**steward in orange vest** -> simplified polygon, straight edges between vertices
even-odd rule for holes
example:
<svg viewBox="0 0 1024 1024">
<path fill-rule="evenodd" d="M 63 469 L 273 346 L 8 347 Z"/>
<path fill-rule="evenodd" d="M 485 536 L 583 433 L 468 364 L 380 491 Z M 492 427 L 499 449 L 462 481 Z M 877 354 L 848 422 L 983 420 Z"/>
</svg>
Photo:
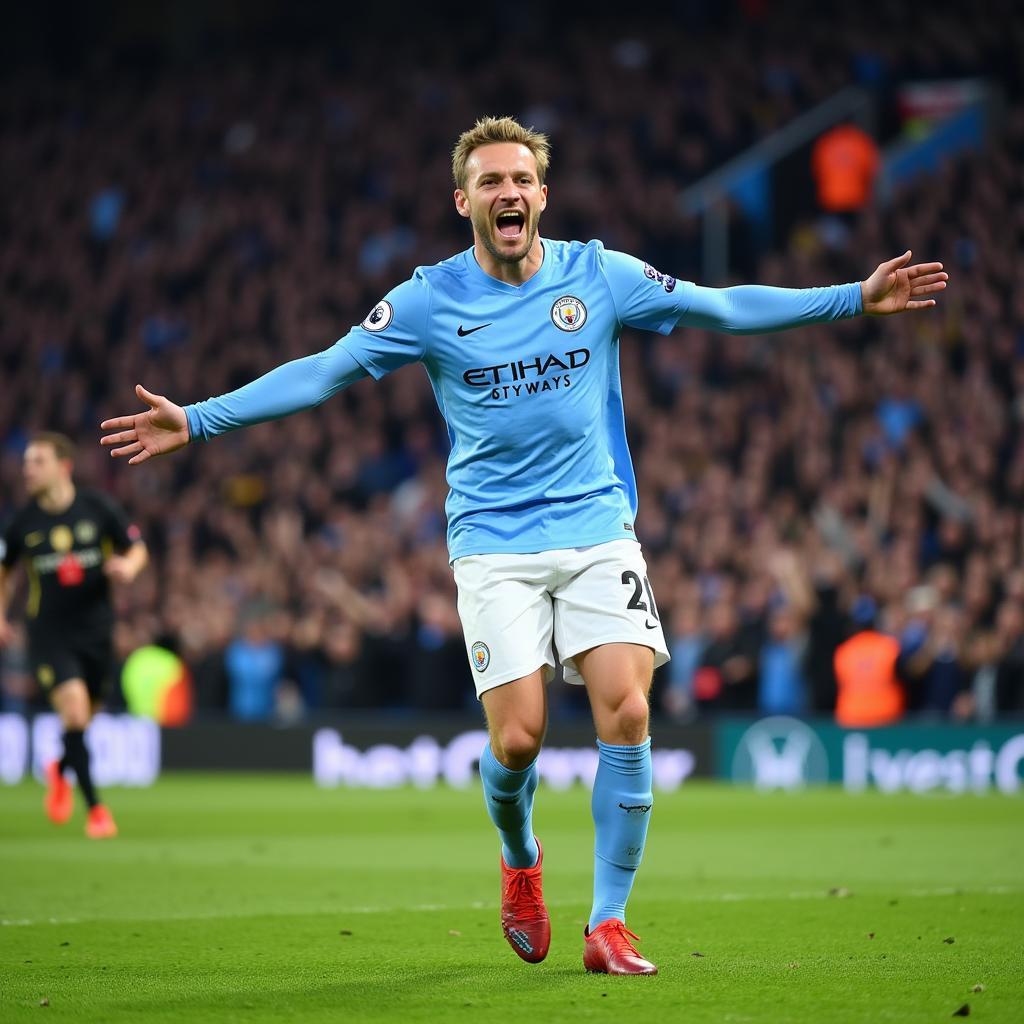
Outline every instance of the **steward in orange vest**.
<svg viewBox="0 0 1024 1024">
<path fill-rule="evenodd" d="M 870 627 L 855 634 L 836 649 L 834 663 L 838 694 L 835 713 L 837 723 L 846 728 L 865 728 L 892 724 L 902 717 L 905 705 L 905 694 L 897 673 L 897 661 L 900 651 L 899 641 Z"/>
</svg>

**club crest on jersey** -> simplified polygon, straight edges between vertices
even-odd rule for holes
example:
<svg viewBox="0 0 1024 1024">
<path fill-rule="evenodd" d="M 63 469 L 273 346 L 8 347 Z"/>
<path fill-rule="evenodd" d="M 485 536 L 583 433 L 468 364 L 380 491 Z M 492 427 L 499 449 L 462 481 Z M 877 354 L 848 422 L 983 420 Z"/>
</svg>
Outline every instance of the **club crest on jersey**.
<svg viewBox="0 0 1024 1024">
<path fill-rule="evenodd" d="M 557 299 L 551 309 L 551 318 L 556 327 L 564 331 L 571 332 L 578 330 L 583 326 L 587 318 L 587 309 L 583 302 L 575 296 L 567 295 Z"/>
<path fill-rule="evenodd" d="M 393 320 L 394 312 L 392 305 L 386 300 L 381 300 L 371 311 L 362 324 L 363 329 L 372 332 L 379 332 L 385 330 Z"/>
<path fill-rule="evenodd" d="M 479 672 L 485 671 L 489 665 L 490 661 L 490 652 L 488 646 L 481 641 L 473 642 L 470 650 L 473 667 Z"/>
</svg>

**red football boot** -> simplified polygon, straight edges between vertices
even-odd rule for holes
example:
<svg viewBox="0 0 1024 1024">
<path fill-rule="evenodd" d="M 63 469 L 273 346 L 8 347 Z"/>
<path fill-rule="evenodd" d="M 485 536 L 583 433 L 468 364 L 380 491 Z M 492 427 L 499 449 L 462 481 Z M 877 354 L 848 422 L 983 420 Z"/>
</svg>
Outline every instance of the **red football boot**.
<svg viewBox="0 0 1024 1024">
<path fill-rule="evenodd" d="M 101 803 L 89 809 L 86 827 L 86 834 L 89 838 L 96 839 L 112 838 L 118 835 L 117 827 L 108 808 Z"/>
<path fill-rule="evenodd" d="M 66 823 L 73 813 L 73 797 L 72 786 L 64 777 L 59 766 L 59 761 L 55 760 L 46 765 L 45 776 L 47 789 L 44 801 L 45 811 L 52 823 L 60 825 Z"/>
<path fill-rule="evenodd" d="M 642 957 L 632 943 L 640 941 L 638 936 L 629 930 L 621 920 L 612 918 L 601 923 L 591 932 L 588 927 L 584 932 L 585 944 L 583 960 L 587 972 L 621 975 L 657 975 L 657 967 Z"/>
<path fill-rule="evenodd" d="M 539 963 L 546 957 L 550 944 L 550 919 L 543 900 L 542 887 L 542 867 L 543 853 L 538 839 L 538 858 L 534 867 L 519 869 L 509 868 L 501 857 L 502 895 L 502 929 L 507 940 L 519 957 L 530 963 Z"/>
</svg>

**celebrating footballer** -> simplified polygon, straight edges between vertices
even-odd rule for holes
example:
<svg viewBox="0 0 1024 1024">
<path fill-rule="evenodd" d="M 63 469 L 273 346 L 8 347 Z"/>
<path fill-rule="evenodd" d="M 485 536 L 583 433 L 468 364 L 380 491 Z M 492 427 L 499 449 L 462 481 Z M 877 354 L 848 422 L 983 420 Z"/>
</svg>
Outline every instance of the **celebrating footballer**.
<svg viewBox="0 0 1024 1024">
<path fill-rule="evenodd" d="M 482 119 L 460 137 L 453 153 L 454 206 L 472 227 L 473 246 L 437 265 L 419 268 L 330 349 L 286 364 L 234 392 L 184 407 L 137 386 L 146 411 L 105 420 L 102 443 L 134 465 L 220 433 L 313 407 L 367 374 L 377 379 L 413 361 L 424 365 L 449 432 L 447 536 L 466 648 L 490 734 L 479 764 L 486 807 L 501 841 L 502 930 L 515 953 L 530 964 L 544 960 L 550 945 L 550 924 L 542 893 L 543 849 L 531 826 L 538 758 L 547 725 L 547 684 L 560 662 L 567 681 L 587 687 L 600 753 L 592 797 L 595 838 L 593 906 L 583 937 L 583 963 L 587 971 L 654 975 L 658 968 L 637 950 L 638 937 L 626 927 L 626 905 L 643 856 L 653 804 L 648 698 L 654 669 L 669 658 L 651 582 L 634 526 L 638 492 L 626 439 L 618 363 L 619 334 L 624 326 L 667 334 L 680 324 L 731 333 L 759 333 L 868 314 L 889 314 L 928 308 L 947 282 L 940 263 L 912 264 L 910 252 L 882 264 L 863 282 L 796 290 L 757 286 L 712 289 L 676 279 L 598 241 L 570 242 L 541 238 L 538 224 L 547 204 L 549 148 L 546 137 L 507 117 Z"/>
</svg>

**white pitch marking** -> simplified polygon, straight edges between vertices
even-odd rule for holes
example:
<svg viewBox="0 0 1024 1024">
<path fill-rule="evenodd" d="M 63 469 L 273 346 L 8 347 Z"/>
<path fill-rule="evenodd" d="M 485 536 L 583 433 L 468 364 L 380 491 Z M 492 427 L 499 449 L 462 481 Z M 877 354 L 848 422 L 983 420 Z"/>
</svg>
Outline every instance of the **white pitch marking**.
<svg viewBox="0 0 1024 1024">
<path fill-rule="evenodd" d="M 334 915 L 339 917 L 349 914 L 365 915 L 404 912 L 447 912 L 473 910 L 495 910 L 498 906 L 497 902 L 475 901 L 468 904 L 417 904 L 406 906 L 366 905 L 334 908 L 323 910 L 267 910 L 243 913 L 231 912 L 155 915 L 147 917 L 101 918 L 0 919 L 0 927 L 17 927 L 47 924 L 61 925 L 100 921 L 111 922 L 124 922 L 214 920 L 220 918 L 240 918 L 284 916 Z M 784 896 L 761 893 L 727 893 L 686 896 L 677 902 L 719 903 L 791 900 L 827 900 L 830 894 L 824 890 L 791 891 Z M 956 895 L 1006 895 L 1023 893 L 1024 889 L 1007 886 L 988 886 L 975 889 L 943 887 L 932 889 L 893 890 L 886 893 L 869 893 L 876 897 L 897 895 L 921 898 Z M 581 906 L 580 901 L 547 901 L 548 906 L 557 907 Z"/>
</svg>

